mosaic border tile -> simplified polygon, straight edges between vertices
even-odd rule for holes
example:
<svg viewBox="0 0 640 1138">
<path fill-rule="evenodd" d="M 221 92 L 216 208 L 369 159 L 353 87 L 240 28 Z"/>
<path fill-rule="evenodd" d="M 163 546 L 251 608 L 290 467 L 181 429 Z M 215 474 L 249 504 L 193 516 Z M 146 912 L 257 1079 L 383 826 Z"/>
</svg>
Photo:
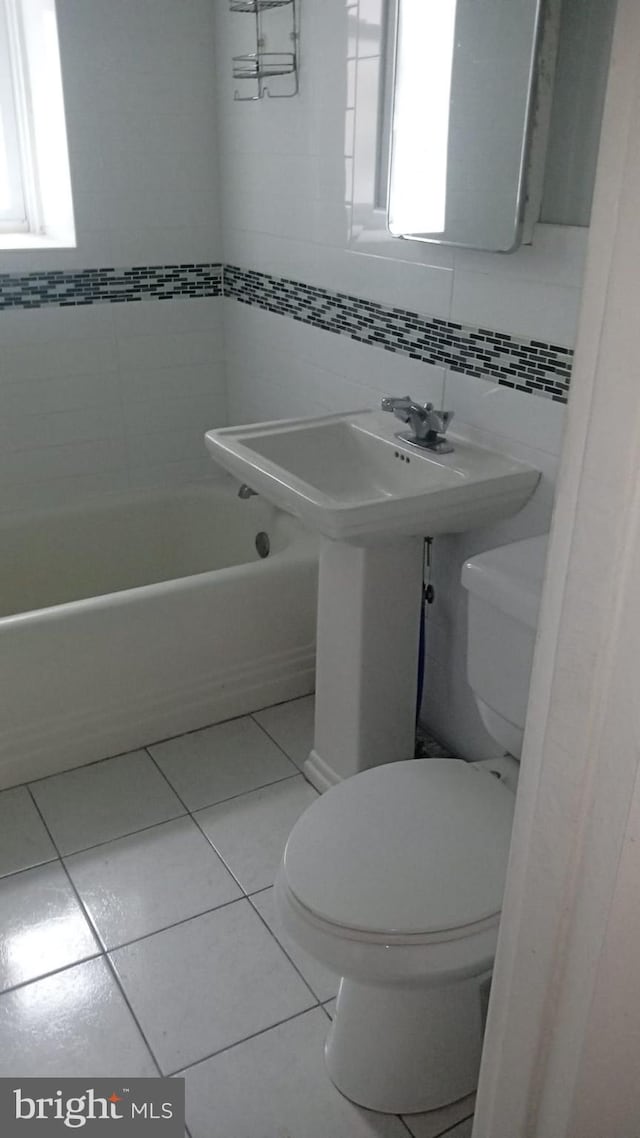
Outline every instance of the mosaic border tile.
<svg viewBox="0 0 640 1138">
<path fill-rule="evenodd" d="M 414 312 L 273 275 L 219 263 L 46 271 L 0 274 L 0 310 L 82 306 L 95 304 L 226 296 L 360 342 L 478 378 L 489 379 L 516 390 L 566 403 L 569 390 L 573 350 L 534 339 L 521 339 L 502 332 L 424 316 Z"/>
<path fill-rule="evenodd" d="M 437 318 L 425 317 L 413 312 L 252 270 L 224 265 L 224 295 L 339 335 L 457 372 L 494 381 L 524 393 L 540 395 L 562 403 L 567 403 L 570 381 L 573 350 L 533 339 L 525 340 L 503 333 Z"/>
<path fill-rule="evenodd" d="M 38 271 L 22 274 L 0 274 L 0 310 L 13 309 L 33 309 L 47 306 L 62 307 L 110 303 L 138 302 L 144 300 L 168 300 L 187 297 L 209 297 L 222 295 L 222 264 L 192 264 L 50 271 Z"/>
</svg>

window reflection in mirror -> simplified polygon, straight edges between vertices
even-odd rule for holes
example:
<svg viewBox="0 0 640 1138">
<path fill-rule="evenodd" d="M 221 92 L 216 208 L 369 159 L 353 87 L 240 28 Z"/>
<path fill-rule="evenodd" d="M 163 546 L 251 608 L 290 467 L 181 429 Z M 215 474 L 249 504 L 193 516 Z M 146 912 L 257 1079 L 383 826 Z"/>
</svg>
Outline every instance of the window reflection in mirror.
<svg viewBox="0 0 640 1138">
<path fill-rule="evenodd" d="M 520 243 L 524 211 L 525 174 L 541 7 L 539 0 L 405 0 L 398 0 L 398 9 L 389 188 L 389 227 L 392 234 L 498 251 L 509 251 Z"/>
<path fill-rule="evenodd" d="M 383 18 L 383 48 L 380 60 L 377 162 L 370 228 L 377 228 L 375 216 L 382 214 L 393 236 L 502 252 L 515 250 L 537 220 L 560 224 L 587 225 L 589 217 L 615 6 L 614 0 L 502 0 L 388 0 Z"/>
</svg>

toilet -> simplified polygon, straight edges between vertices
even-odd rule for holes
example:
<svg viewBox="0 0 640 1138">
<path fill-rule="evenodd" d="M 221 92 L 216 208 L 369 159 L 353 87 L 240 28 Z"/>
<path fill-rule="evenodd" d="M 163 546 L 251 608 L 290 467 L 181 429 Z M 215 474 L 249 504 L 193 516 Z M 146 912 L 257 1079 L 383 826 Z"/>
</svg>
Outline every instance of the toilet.
<svg viewBox="0 0 640 1138">
<path fill-rule="evenodd" d="M 435 1110 L 472 1092 L 477 1085 L 485 1018 L 505 880 L 537 618 L 546 556 L 546 537 L 518 542 L 474 557 L 463 566 L 462 583 L 468 594 L 467 676 L 483 721 L 504 757 L 478 763 L 449 758 L 400 761 L 364 770 L 331 788 L 302 815 L 289 836 L 276 883 L 276 899 L 284 927 L 294 942 L 341 977 L 335 1014 L 325 1047 L 326 1069 L 337 1088 L 355 1103 L 382 1112 L 409 1113 Z"/>
</svg>

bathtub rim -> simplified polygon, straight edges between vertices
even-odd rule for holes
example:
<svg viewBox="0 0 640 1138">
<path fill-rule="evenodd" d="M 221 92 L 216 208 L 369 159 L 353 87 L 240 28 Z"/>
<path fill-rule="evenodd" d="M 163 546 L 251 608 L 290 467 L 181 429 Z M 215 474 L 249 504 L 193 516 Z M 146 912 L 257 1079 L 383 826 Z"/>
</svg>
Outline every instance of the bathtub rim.
<svg viewBox="0 0 640 1138">
<path fill-rule="evenodd" d="M 263 499 L 267 506 L 291 522 L 291 538 L 284 547 L 265 558 L 256 558 L 215 569 L 208 569 L 89 596 L 21 610 L 0 615 L 0 632 L 11 625 L 36 621 L 47 621 L 89 608 L 107 608 L 118 603 L 125 605 L 139 601 L 142 596 L 159 596 L 201 587 L 214 577 L 221 582 L 232 576 L 249 576 L 258 571 L 263 573 L 285 561 L 313 559 L 319 552 L 319 538 L 290 515 Z M 11 529 L 14 523 L 37 525 L 39 519 L 49 521 L 56 516 L 69 517 L 80 516 L 92 507 L 112 507 L 117 503 L 133 503 L 142 504 L 146 501 L 175 497 L 187 496 L 189 492 L 235 500 L 234 478 L 217 478 L 209 482 L 194 482 L 167 489 L 159 487 L 128 492 L 122 491 L 82 503 L 75 503 L 53 510 L 32 511 L 26 515 L 13 512 L 0 517 L 0 535 L 4 527 Z"/>
</svg>

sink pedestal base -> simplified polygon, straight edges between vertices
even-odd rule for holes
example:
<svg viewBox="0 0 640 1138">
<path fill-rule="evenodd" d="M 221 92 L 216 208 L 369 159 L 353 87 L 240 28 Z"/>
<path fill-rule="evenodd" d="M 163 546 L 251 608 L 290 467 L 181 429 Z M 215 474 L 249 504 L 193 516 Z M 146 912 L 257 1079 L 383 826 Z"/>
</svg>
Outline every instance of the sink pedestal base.
<svg viewBox="0 0 640 1138">
<path fill-rule="evenodd" d="M 319 580 L 315 729 L 314 746 L 304 768 L 307 778 L 321 791 L 358 771 L 392 761 L 413 758 L 414 751 L 423 559 L 423 538 L 400 538 L 392 543 L 363 547 L 326 540 L 321 550 Z"/>
</svg>

